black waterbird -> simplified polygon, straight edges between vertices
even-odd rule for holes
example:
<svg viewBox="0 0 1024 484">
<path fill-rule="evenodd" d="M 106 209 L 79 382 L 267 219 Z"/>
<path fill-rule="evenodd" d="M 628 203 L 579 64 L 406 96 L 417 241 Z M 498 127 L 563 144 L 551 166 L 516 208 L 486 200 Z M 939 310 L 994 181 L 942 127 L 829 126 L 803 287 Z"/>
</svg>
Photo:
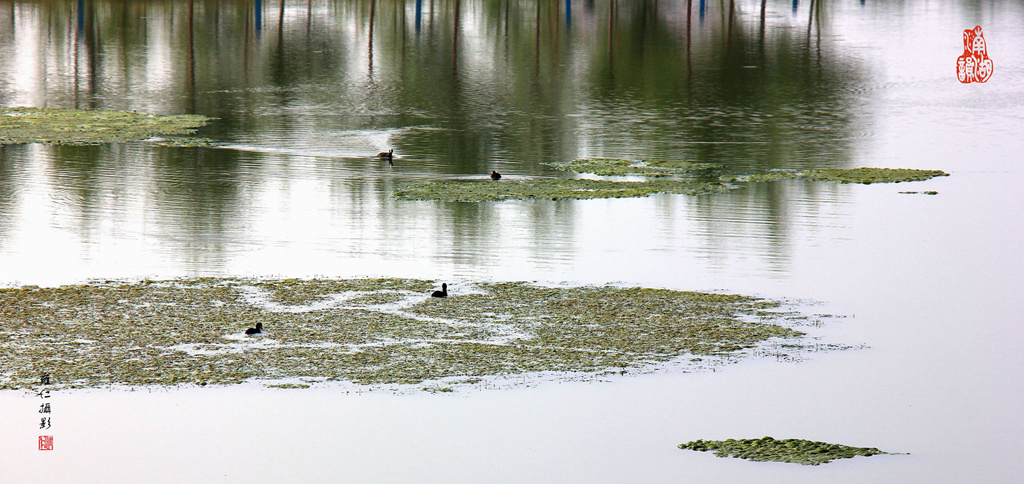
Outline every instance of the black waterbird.
<svg viewBox="0 0 1024 484">
<path fill-rule="evenodd" d="M 491 175 L 490 173 L 490 178 L 493 180 L 498 180 L 501 178 L 501 174 L 493 170 L 492 171 Z"/>
<path fill-rule="evenodd" d="M 248 328 L 245 332 L 246 335 L 258 334 L 262 333 L 262 323 L 257 322 L 255 328 Z"/>
<path fill-rule="evenodd" d="M 433 297 L 446 297 L 448 296 L 447 289 L 447 284 L 443 282 L 442 286 L 442 290 L 436 290 L 430 295 Z"/>
</svg>

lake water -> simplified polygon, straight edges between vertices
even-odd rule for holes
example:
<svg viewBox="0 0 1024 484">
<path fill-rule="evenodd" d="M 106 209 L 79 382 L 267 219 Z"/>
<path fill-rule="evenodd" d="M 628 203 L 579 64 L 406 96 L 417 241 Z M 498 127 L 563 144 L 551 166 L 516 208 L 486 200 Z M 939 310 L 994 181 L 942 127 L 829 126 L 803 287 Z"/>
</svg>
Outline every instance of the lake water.
<svg viewBox="0 0 1024 484">
<path fill-rule="evenodd" d="M 252 385 L 225 388 L 62 391 L 52 395 L 54 452 L 37 451 L 38 397 L 18 392 L 0 392 L 0 478 L 5 482 L 232 482 L 314 480 L 369 482 L 1016 482 L 1024 479 L 1024 350 L 1024 233 L 1020 187 L 1024 186 L 1024 6 L 1014 2 L 818 2 L 750 2 L 688 1 L 524 2 L 480 0 L 277 2 L 153 2 L 90 1 L 80 13 L 74 2 L 0 2 L 0 106 L 104 108 L 216 116 L 200 133 L 218 148 L 169 148 L 147 143 L 76 147 L 0 145 L 0 285 L 58 285 L 92 279 L 203 276 L 395 276 L 459 282 L 521 280 L 714 290 L 815 302 L 808 311 L 847 315 L 821 329 L 827 340 L 867 348 L 810 355 L 802 364 L 752 359 L 711 372 L 669 372 L 592 382 L 542 382 L 506 389 L 465 388 L 452 394 L 403 394 L 344 387 L 284 391 Z M 494 168 L 510 179 L 560 175 L 545 163 L 585 157 L 685 160 L 723 164 L 731 174 L 780 169 L 869 166 L 942 169 L 952 176 L 912 184 L 856 186 L 794 180 L 754 185 L 720 195 L 578 201 L 516 201 L 476 204 L 395 201 L 389 191 L 425 179 L 484 177 Z M 723 459 L 674 447 L 689 440 L 764 437 L 824 440 L 909 454 L 840 461 L 817 467 Z M 995 69 L 988 83 L 962 84 L 955 78 L 963 31 L 981 25 Z M 370 157 L 394 147 L 394 168 Z M 935 190 L 935 196 L 897 192 Z"/>
</svg>

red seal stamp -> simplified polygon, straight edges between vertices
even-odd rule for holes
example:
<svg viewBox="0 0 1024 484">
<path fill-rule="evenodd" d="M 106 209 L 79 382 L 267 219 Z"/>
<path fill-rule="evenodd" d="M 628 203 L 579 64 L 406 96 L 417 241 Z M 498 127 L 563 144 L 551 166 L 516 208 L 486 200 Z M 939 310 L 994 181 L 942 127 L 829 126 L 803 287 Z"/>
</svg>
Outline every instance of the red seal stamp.
<svg viewBox="0 0 1024 484">
<path fill-rule="evenodd" d="M 38 436 L 38 449 L 41 451 L 53 451 L 53 436 Z"/>
<path fill-rule="evenodd" d="M 963 30 L 964 53 L 957 58 L 957 78 L 962 83 L 978 82 L 982 83 L 987 81 L 993 74 L 994 66 L 987 53 L 987 45 L 980 26 L 977 26 L 973 29 Z"/>
</svg>

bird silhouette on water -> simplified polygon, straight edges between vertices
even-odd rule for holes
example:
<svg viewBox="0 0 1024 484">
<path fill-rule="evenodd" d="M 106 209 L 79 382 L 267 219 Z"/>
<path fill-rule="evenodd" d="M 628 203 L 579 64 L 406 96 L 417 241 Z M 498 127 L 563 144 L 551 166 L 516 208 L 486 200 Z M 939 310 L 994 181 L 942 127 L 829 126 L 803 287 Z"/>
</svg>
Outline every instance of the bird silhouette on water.
<svg viewBox="0 0 1024 484">
<path fill-rule="evenodd" d="M 492 171 L 491 175 L 490 173 L 490 178 L 493 180 L 498 180 L 501 178 L 501 174 L 493 170 Z"/>
<path fill-rule="evenodd" d="M 393 149 L 391 149 L 387 152 L 381 152 L 377 154 L 377 158 L 384 159 L 389 159 L 389 160 L 393 158 Z"/>
<path fill-rule="evenodd" d="M 246 335 L 258 334 L 262 333 L 262 323 L 256 323 L 256 324 L 255 328 L 248 328 L 245 332 Z"/>
<path fill-rule="evenodd" d="M 448 296 L 447 289 L 447 284 L 443 282 L 442 286 L 442 290 L 436 290 L 430 295 L 433 297 L 446 297 Z"/>
</svg>

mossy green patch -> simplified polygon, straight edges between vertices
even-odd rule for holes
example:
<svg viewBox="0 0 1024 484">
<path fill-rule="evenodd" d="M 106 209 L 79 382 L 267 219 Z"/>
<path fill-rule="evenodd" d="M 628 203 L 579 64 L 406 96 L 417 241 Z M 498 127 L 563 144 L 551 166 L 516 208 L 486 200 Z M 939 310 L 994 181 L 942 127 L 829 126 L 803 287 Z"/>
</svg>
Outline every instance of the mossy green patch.
<svg viewBox="0 0 1024 484">
<path fill-rule="evenodd" d="M 819 465 L 833 460 L 858 456 L 870 456 L 888 453 L 875 448 L 854 447 L 836 444 L 798 439 L 777 440 L 770 437 L 764 437 L 760 439 L 729 439 L 722 441 L 712 441 L 698 440 L 679 445 L 679 449 L 699 451 L 713 451 L 717 457 L 735 457 L 755 461 L 770 461 L 802 464 L 807 465 Z"/>
<path fill-rule="evenodd" d="M 195 279 L 174 281 L 108 282 L 48 288 L 29 287 L 0 290 L 0 388 L 30 388 L 41 373 L 49 373 L 57 386 L 70 387 L 121 385 L 232 384 L 254 379 L 276 380 L 313 379 L 372 384 L 410 384 L 443 380 L 448 387 L 489 377 L 560 372 L 567 375 L 627 372 L 667 362 L 731 360 L 769 348 L 776 356 L 797 355 L 819 345 L 804 343 L 803 333 L 791 328 L 807 317 L 782 307 L 780 302 L 744 296 L 640 288 L 596 287 L 546 287 L 523 283 L 456 284 L 448 298 L 429 298 L 434 282 L 410 279 L 284 280 Z M 263 333 L 249 336 L 243 331 L 263 322 Z"/>
<path fill-rule="evenodd" d="M 501 181 L 453 180 L 432 182 L 414 185 L 391 192 L 395 198 L 407 200 L 432 200 L 458 202 L 500 201 L 514 199 L 545 199 L 549 200 L 642 197 L 663 193 L 695 195 L 721 192 L 727 190 L 725 186 L 717 182 L 704 182 L 662 179 L 640 182 L 628 182 L 605 180 L 579 179 L 531 179 Z"/>
<path fill-rule="evenodd" d="M 206 125 L 210 118 L 199 115 L 175 115 L 163 116 L 124 111 L 88 110 L 45 108 L 0 108 L 0 144 L 42 143 L 47 144 L 89 144 L 136 141 L 158 136 L 183 135 L 193 134 L 196 128 Z"/>
<path fill-rule="evenodd" d="M 795 178 L 803 178 L 814 181 L 832 181 L 842 183 L 859 183 L 863 184 L 882 183 L 892 183 L 928 180 L 935 177 L 948 176 L 948 173 L 938 170 L 872 168 L 808 170 L 798 172 L 792 171 L 771 171 L 766 173 L 747 175 L 738 175 L 726 177 L 722 177 L 722 181 L 755 182 L 765 182 Z"/>
<path fill-rule="evenodd" d="M 768 182 L 786 179 L 796 178 L 800 176 L 799 172 L 775 170 L 764 173 L 744 175 L 732 175 L 720 177 L 723 182 Z"/>
<path fill-rule="evenodd" d="M 855 168 L 853 169 L 835 169 L 813 170 L 802 172 L 801 176 L 817 181 L 833 181 L 841 183 L 859 183 L 863 184 L 882 183 L 891 183 L 928 180 L 935 177 L 948 176 L 945 172 L 938 170 L 904 169 L 876 168 Z"/>
<path fill-rule="evenodd" d="M 676 160 L 635 161 L 622 159 L 594 158 L 592 159 L 579 159 L 563 163 L 552 163 L 551 166 L 563 171 L 569 171 L 577 173 L 586 173 L 604 176 L 628 176 L 632 175 L 655 176 L 688 175 L 713 169 L 718 167 L 718 165 L 680 161 Z"/>
<path fill-rule="evenodd" d="M 802 178 L 814 181 L 834 181 L 842 183 L 884 183 L 926 180 L 938 176 L 949 176 L 940 170 L 870 168 L 787 171 L 775 170 L 759 174 L 721 176 L 715 181 L 709 181 L 718 165 L 677 161 L 636 161 L 621 159 L 593 158 L 550 164 L 560 170 L 602 176 L 643 176 L 646 181 L 622 181 L 610 179 L 573 179 L 545 178 L 500 181 L 480 180 L 447 180 L 415 184 L 392 192 L 394 198 L 405 200 L 429 200 L 455 202 L 476 202 L 531 199 L 544 199 L 548 200 L 644 197 L 659 193 L 697 195 L 726 192 L 730 187 L 722 183 L 737 182 L 765 182 L 796 178 Z"/>
</svg>

